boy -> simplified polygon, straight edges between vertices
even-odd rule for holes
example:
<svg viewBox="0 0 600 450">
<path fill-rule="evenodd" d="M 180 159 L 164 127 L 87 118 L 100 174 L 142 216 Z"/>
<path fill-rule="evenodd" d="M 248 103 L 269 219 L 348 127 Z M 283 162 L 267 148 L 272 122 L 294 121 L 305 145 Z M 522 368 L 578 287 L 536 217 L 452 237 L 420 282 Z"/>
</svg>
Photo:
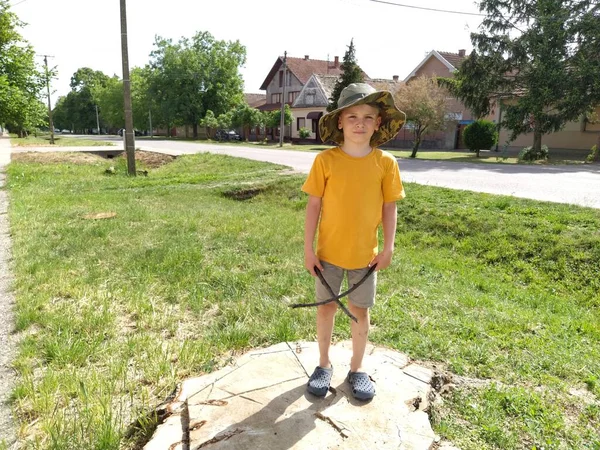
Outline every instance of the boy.
<svg viewBox="0 0 600 450">
<path fill-rule="evenodd" d="M 335 293 L 339 293 L 344 273 L 348 275 L 348 285 L 352 286 L 363 277 L 371 266 L 376 264 L 376 271 L 386 268 L 391 262 L 394 247 L 397 213 L 395 202 L 405 197 L 396 158 L 376 147 L 396 136 L 405 121 L 405 114 L 396 108 L 391 92 L 379 91 L 364 83 L 352 83 L 341 92 L 337 109 L 320 118 L 319 127 L 323 142 L 334 141 L 340 146 L 321 152 L 316 158 L 302 190 L 309 195 L 306 212 L 305 235 L 305 266 L 315 278 L 315 266 L 319 269 Z M 351 322 L 352 344 L 353 351 L 348 378 L 354 397 L 361 400 L 371 399 L 375 394 L 375 388 L 370 378 L 361 368 L 368 337 L 369 325 L 369 309 L 374 303 L 376 283 L 376 272 L 349 296 L 348 307 L 359 323 Z M 319 363 L 309 380 L 307 390 L 316 396 L 326 396 L 331 381 L 333 368 L 329 359 L 329 353 L 337 304 L 333 302 L 317 307 L 317 334 L 320 356 Z M 326 301 L 331 296 L 317 277 L 316 282 L 316 301 Z M 384 245 L 382 252 L 378 253 L 377 228 L 381 222 L 383 227 Z M 316 253 L 313 246 L 318 224 L 318 236 Z"/>
</svg>

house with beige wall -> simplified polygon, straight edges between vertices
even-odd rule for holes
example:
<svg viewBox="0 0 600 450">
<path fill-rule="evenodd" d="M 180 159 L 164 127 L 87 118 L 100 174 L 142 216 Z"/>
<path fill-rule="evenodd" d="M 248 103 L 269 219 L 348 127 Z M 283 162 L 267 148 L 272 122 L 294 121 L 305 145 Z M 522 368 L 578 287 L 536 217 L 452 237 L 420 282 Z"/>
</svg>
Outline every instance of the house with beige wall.
<svg viewBox="0 0 600 450">
<path fill-rule="evenodd" d="M 546 134 L 542 136 L 542 145 L 546 145 L 550 150 L 558 150 L 563 151 L 574 150 L 589 151 L 593 146 L 597 144 L 600 132 L 600 106 L 595 108 L 595 113 L 592 120 L 582 117 L 577 121 L 568 122 L 562 129 L 556 132 Z M 508 150 L 517 151 L 529 146 L 533 146 L 533 133 L 527 133 L 519 135 L 514 141 L 510 141 L 511 131 L 505 128 L 501 128 L 499 135 L 498 150 Z M 498 123 L 502 120 L 503 108 L 498 108 L 498 102 L 495 102 L 490 113 L 485 119 Z"/>
<path fill-rule="evenodd" d="M 557 132 L 547 134 L 542 137 L 542 143 L 551 149 L 560 150 L 588 150 L 598 142 L 598 136 L 600 132 L 600 121 L 590 121 L 582 118 L 577 121 L 567 123 L 563 129 Z M 409 82 L 413 78 L 423 75 L 427 76 L 452 77 L 466 56 L 465 50 L 460 50 L 456 53 L 445 52 L 432 50 L 410 74 L 406 77 L 405 82 Z M 449 114 L 456 119 L 456 126 L 445 133 L 430 134 L 424 140 L 430 139 L 432 148 L 463 149 L 462 134 L 465 127 L 476 119 L 467 107 L 455 98 L 449 98 Z M 513 141 L 509 143 L 510 130 L 502 128 L 499 134 L 498 149 L 519 150 L 533 143 L 533 133 L 520 135 Z M 485 118 L 499 124 L 501 120 L 502 110 L 496 103 L 492 108 L 490 115 Z M 409 131 L 405 128 L 395 142 L 402 140 L 402 133 Z M 600 118 L 600 105 L 596 110 L 596 117 Z M 428 147 L 426 142 L 423 147 Z"/>
<path fill-rule="evenodd" d="M 309 55 L 305 55 L 304 58 L 287 57 L 284 65 L 284 57 L 278 57 L 272 67 L 260 88 L 266 91 L 266 103 L 257 109 L 264 111 L 280 110 L 283 102 L 291 106 L 294 117 L 294 124 L 285 127 L 284 137 L 298 138 L 298 123 L 297 118 L 304 117 L 305 125 L 309 123 L 306 117 L 311 111 L 305 111 L 305 106 L 299 107 L 302 112 L 294 110 L 294 104 L 302 91 L 313 75 L 334 76 L 340 76 L 343 72 L 338 56 L 334 57 L 333 61 L 310 59 Z M 313 89 L 319 88 L 318 81 L 312 80 L 311 85 Z M 322 108 L 315 105 L 314 112 L 322 111 Z"/>
<path fill-rule="evenodd" d="M 448 97 L 448 115 L 453 119 L 447 130 L 423 135 L 421 148 L 456 149 L 464 148 L 462 136 L 464 128 L 476 119 L 471 112 L 464 104 L 454 97 Z M 466 49 L 461 49 L 456 53 L 432 50 L 425 57 L 403 81 L 408 84 L 412 79 L 422 76 L 452 78 L 466 56 Z M 399 147 L 407 148 L 411 147 L 412 138 L 408 124 L 393 144 Z"/>
</svg>

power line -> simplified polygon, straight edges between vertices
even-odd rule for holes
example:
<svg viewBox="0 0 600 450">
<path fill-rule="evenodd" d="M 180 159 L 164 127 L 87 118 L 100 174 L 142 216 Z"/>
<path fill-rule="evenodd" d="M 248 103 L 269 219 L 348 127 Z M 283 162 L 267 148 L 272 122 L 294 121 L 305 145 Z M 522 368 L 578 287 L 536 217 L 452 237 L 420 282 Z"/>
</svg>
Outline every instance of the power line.
<svg viewBox="0 0 600 450">
<path fill-rule="evenodd" d="M 28 0 L 22 0 L 18 2 L 8 6 L 12 7 L 16 6 L 18 5 L 27 1 Z"/>
<path fill-rule="evenodd" d="M 402 7 L 430 11 L 445 13 L 464 15 L 476 16 L 485 17 L 485 14 L 456 11 L 439 9 L 410 5 L 396 3 L 380 0 L 367 0 L 372 2 Z"/>
</svg>

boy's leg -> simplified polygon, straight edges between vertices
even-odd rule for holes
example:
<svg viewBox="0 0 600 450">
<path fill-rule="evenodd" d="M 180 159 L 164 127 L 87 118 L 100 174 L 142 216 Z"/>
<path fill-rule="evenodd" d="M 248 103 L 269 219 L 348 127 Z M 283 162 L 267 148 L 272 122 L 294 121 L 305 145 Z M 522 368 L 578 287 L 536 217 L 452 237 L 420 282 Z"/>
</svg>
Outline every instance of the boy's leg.
<svg viewBox="0 0 600 450">
<path fill-rule="evenodd" d="M 319 362 L 319 366 L 325 368 L 330 368 L 331 364 L 329 358 L 329 352 L 335 319 L 335 314 L 337 310 L 337 304 L 333 302 L 328 304 L 319 306 L 317 308 L 317 337 L 320 357 Z"/>
<path fill-rule="evenodd" d="M 348 305 L 350 312 L 357 318 L 358 323 L 351 321 L 352 349 L 353 352 L 350 367 L 350 372 L 357 372 L 362 371 L 362 364 L 365 351 L 368 340 L 369 328 L 370 323 L 369 316 L 369 309 L 356 306 L 351 303 Z"/>
<path fill-rule="evenodd" d="M 317 337 L 319 348 L 320 357 L 319 366 L 325 368 L 331 367 L 329 356 L 329 352 L 337 307 L 337 303 L 331 301 L 331 303 L 317 307 Z M 321 261 L 324 271 L 321 273 L 335 294 L 339 294 L 344 274 L 344 270 L 334 265 Z M 317 301 L 324 301 L 332 297 L 325 286 L 316 277 L 316 293 Z"/>
<path fill-rule="evenodd" d="M 362 368 L 363 359 L 368 339 L 370 320 L 369 309 L 373 306 L 375 297 L 376 289 L 377 274 L 375 271 L 370 277 L 366 279 L 362 285 L 349 295 L 349 300 L 348 305 L 350 312 L 357 318 L 358 323 L 351 321 L 351 326 L 353 353 L 350 370 L 353 372 L 359 372 Z M 354 270 L 348 271 L 348 285 L 352 286 L 359 282 L 367 272 L 368 268 Z"/>
</svg>

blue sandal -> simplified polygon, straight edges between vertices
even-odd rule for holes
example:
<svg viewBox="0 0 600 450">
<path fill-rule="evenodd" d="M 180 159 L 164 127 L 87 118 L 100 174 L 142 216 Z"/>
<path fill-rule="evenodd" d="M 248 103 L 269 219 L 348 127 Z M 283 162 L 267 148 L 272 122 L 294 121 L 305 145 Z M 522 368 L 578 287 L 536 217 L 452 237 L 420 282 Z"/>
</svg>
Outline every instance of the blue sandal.
<svg viewBox="0 0 600 450">
<path fill-rule="evenodd" d="M 355 398 L 359 400 L 367 400 L 372 399 L 375 395 L 375 387 L 371 379 L 367 373 L 363 372 L 348 372 L 347 380 L 350 384 L 352 388 L 352 393 Z"/>
<path fill-rule="evenodd" d="M 326 395 L 329 389 L 332 377 L 333 368 L 324 368 L 317 366 L 309 379 L 307 386 L 308 392 L 316 396 L 323 397 Z"/>
</svg>

